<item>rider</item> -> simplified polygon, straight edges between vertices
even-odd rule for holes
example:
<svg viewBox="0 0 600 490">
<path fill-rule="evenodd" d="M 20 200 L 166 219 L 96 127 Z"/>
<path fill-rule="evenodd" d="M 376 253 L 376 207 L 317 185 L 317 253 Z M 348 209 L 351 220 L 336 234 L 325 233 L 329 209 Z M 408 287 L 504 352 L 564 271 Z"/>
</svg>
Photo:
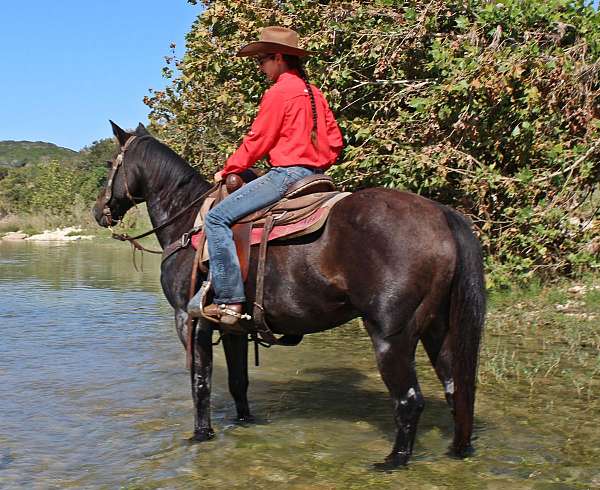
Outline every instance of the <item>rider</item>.
<svg viewBox="0 0 600 490">
<path fill-rule="evenodd" d="M 224 168 L 215 174 L 215 182 L 219 182 L 229 174 L 240 173 L 268 154 L 271 168 L 266 174 L 246 184 L 219 203 L 206 216 L 204 226 L 208 247 L 211 275 L 214 292 L 214 303 L 204 308 L 204 314 L 216 318 L 226 326 L 233 326 L 241 316 L 245 296 L 242 277 L 230 226 L 244 216 L 281 199 L 291 185 L 304 177 L 323 172 L 335 162 L 343 146 L 341 133 L 333 115 L 322 93 L 308 82 L 301 58 L 312 54 L 298 47 L 298 33 L 285 27 L 267 27 L 262 30 L 259 41 L 250 43 L 240 49 L 236 56 L 255 57 L 261 70 L 273 84 L 265 93 L 261 101 L 258 114 L 241 145 L 228 159 Z M 191 300 L 188 310 L 192 316 L 199 316 L 199 295 Z"/>
</svg>

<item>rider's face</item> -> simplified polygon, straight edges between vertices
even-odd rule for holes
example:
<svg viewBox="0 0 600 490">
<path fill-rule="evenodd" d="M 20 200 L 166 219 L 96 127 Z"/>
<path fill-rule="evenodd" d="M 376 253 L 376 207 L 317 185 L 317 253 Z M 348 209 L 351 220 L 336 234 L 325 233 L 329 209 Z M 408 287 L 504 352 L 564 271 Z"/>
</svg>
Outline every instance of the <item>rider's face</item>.
<svg viewBox="0 0 600 490">
<path fill-rule="evenodd" d="M 268 79 L 274 82 L 278 79 L 279 75 L 284 72 L 287 68 L 281 54 L 277 53 L 278 54 L 262 54 L 257 57 L 257 61 L 259 65 L 262 72 L 266 75 Z"/>
</svg>

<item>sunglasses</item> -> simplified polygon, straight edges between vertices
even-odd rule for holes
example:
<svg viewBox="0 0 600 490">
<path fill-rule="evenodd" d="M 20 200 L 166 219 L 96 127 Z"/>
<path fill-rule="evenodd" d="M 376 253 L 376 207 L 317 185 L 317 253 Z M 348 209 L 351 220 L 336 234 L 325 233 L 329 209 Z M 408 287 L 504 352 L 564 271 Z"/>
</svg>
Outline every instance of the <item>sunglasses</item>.
<svg viewBox="0 0 600 490">
<path fill-rule="evenodd" d="M 267 60 L 276 58 L 275 57 L 275 54 L 268 54 L 257 57 L 256 59 L 260 67 L 261 66 L 267 61 Z"/>
</svg>

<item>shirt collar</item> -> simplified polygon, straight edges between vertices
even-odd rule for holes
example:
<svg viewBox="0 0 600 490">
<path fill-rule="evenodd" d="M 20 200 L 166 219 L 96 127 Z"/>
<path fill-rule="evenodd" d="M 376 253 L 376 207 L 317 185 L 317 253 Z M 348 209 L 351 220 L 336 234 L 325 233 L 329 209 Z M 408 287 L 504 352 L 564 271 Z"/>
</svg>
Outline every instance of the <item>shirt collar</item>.
<svg viewBox="0 0 600 490">
<path fill-rule="evenodd" d="M 277 83 L 284 82 L 288 80 L 290 80 L 294 78 L 300 78 L 299 72 L 297 70 L 293 69 L 287 71 L 280 74 L 277 80 Z"/>
</svg>

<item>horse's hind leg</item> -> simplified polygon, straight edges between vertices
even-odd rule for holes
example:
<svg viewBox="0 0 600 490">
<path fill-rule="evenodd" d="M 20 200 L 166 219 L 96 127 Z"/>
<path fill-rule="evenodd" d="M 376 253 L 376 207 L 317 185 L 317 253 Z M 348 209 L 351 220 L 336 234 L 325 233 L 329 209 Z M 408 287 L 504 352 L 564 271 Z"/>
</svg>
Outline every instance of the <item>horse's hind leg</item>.
<svg viewBox="0 0 600 490">
<path fill-rule="evenodd" d="M 392 451 L 386 458 L 383 468 L 394 467 L 406 464 L 412 452 L 418 421 L 424 406 L 424 400 L 417 380 L 414 357 L 417 339 L 412 337 L 407 326 L 400 334 L 385 338 L 377 328 L 365 321 L 366 326 L 374 345 L 377 363 L 383 380 L 389 391 L 393 401 L 395 419 L 398 430 Z"/>
<path fill-rule="evenodd" d="M 446 400 L 451 409 L 454 410 L 454 401 L 453 397 L 454 391 L 454 384 L 452 372 L 452 360 L 450 346 L 450 337 L 448 334 L 448 326 L 446 321 L 437 317 L 421 336 L 421 341 L 438 377 L 444 388 Z"/>
<path fill-rule="evenodd" d="M 240 335 L 230 335 L 224 335 L 222 340 L 228 368 L 228 376 L 229 390 L 235 402 L 237 411 L 237 419 L 241 422 L 250 422 L 254 420 L 250 412 L 247 396 L 247 392 L 249 383 L 248 378 L 248 342 L 247 337 Z"/>
</svg>

